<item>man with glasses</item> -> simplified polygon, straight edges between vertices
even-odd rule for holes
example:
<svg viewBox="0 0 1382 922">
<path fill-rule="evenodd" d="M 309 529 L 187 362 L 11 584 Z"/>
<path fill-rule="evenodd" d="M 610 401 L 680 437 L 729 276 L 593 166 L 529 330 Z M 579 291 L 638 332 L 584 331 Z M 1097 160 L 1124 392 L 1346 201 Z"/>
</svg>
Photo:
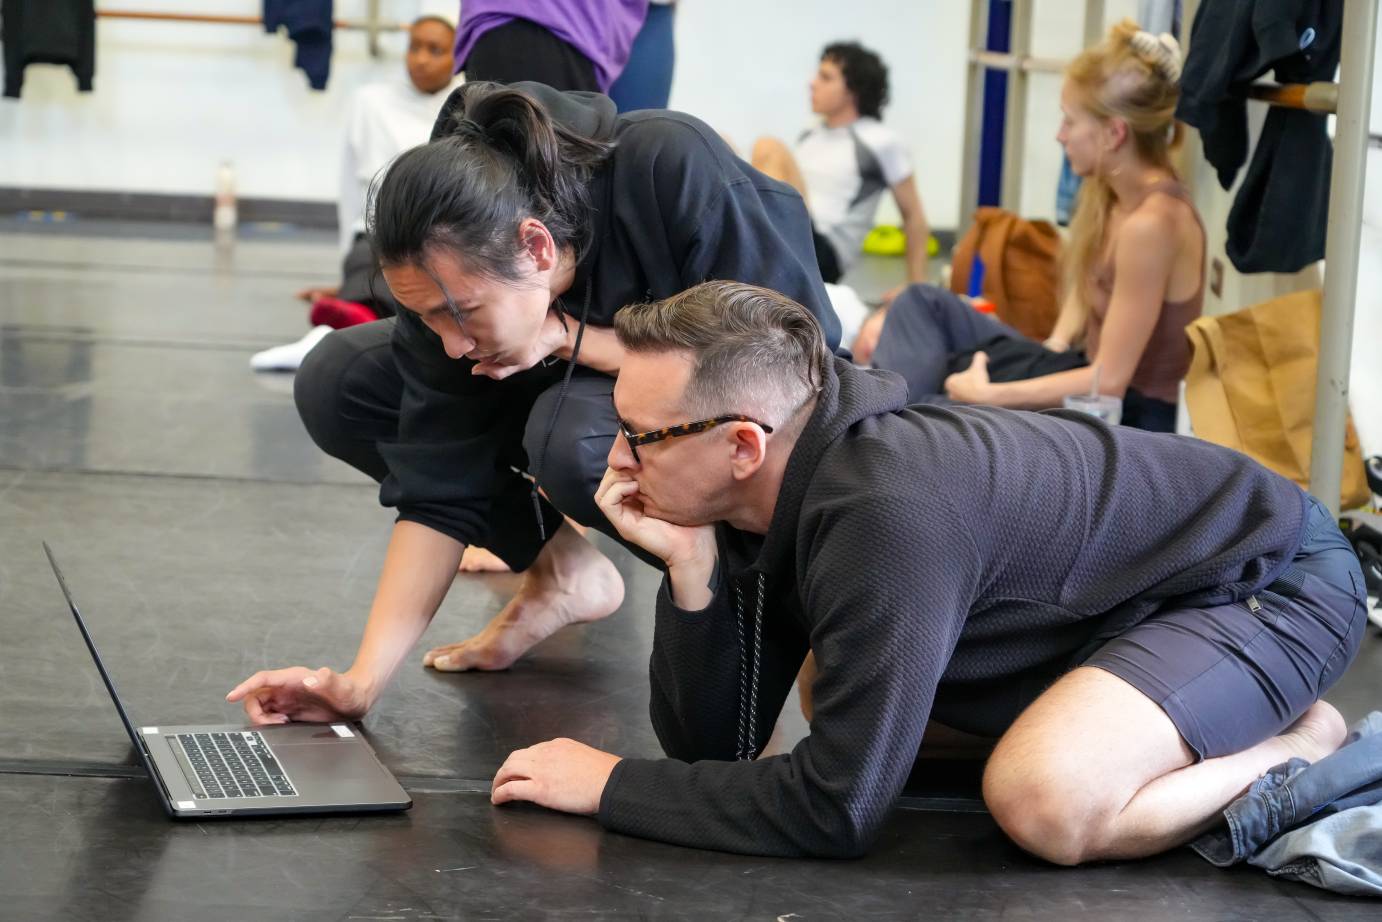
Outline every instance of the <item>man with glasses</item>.
<svg viewBox="0 0 1382 922">
<path fill-rule="evenodd" d="M 493 802 L 521 800 L 597 817 L 609 829 L 679 844 L 753 854 L 851 856 L 867 850 L 923 752 L 956 730 L 990 741 L 983 796 L 998 823 L 1022 848 L 1061 864 L 1150 855 L 1190 840 L 1266 769 L 1295 756 L 1315 760 L 1338 748 L 1346 732 L 1339 713 L 1319 699 L 1354 658 L 1367 617 L 1362 578 L 1351 549 L 1324 508 L 1300 489 L 1242 455 L 1200 441 L 1121 428 L 1072 412 L 1026 413 L 979 407 L 907 406 L 903 380 L 831 357 L 811 314 L 783 295 L 749 285 L 715 281 L 617 314 L 614 328 L 627 355 L 613 393 L 622 428 L 596 499 L 623 537 L 664 561 L 668 575 L 658 596 L 651 668 L 651 718 L 669 759 L 627 760 L 566 739 L 513 752 L 493 779 Z M 758 758 L 808 648 L 819 664 L 810 734 L 786 754 Z"/>
</svg>

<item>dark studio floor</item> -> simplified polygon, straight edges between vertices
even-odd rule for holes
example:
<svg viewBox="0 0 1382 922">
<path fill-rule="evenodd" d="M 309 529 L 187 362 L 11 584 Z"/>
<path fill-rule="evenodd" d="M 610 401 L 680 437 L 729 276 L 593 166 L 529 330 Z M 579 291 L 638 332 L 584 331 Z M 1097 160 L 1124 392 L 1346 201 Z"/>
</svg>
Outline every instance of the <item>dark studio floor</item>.
<svg viewBox="0 0 1382 922">
<path fill-rule="evenodd" d="M 929 796 L 905 801 L 869 858 L 844 862 L 762 859 L 693 851 L 606 833 L 594 822 L 526 807 L 493 808 L 488 780 L 510 750 L 561 735 L 627 756 L 660 756 L 645 710 L 655 573 L 603 538 L 630 585 L 624 609 L 603 622 L 559 633 L 508 673 L 441 675 L 419 666 L 423 646 L 463 638 L 481 627 L 517 584 L 511 575 L 462 576 L 419 648 L 363 728 L 416 801 L 410 813 L 380 817 L 176 823 L 163 816 L 45 563 L 39 541 L 51 542 L 129 707 L 166 723 L 239 719 L 224 692 L 259 667 L 349 664 L 373 590 L 392 518 L 364 477 L 319 453 L 302 430 L 291 402 L 291 377 L 250 373 L 248 354 L 305 333 L 304 311 L 291 292 L 337 274 L 334 236 L 269 227 L 248 229 L 232 247 L 217 247 L 204 228 L 162 225 L 35 224 L 0 219 L 0 828 L 0 919 L 372 919 L 509 918 L 902 919 L 906 918 L 1101 919 L 1357 919 L 1377 911 L 1373 905 L 1271 880 L 1257 870 L 1219 871 L 1185 850 L 1149 861 L 1059 871 L 1027 857 L 1004 839 L 975 798 L 972 775 L 944 773 Z M 1382 644 L 1375 633 L 1332 699 L 1352 721 L 1382 701 Z M 867 298 L 887 286 L 893 265 L 866 267 L 857 285 Z M 776 747 L 788 746 L 806 730 L 793 704 L 779 725 Z"/>
</svg>

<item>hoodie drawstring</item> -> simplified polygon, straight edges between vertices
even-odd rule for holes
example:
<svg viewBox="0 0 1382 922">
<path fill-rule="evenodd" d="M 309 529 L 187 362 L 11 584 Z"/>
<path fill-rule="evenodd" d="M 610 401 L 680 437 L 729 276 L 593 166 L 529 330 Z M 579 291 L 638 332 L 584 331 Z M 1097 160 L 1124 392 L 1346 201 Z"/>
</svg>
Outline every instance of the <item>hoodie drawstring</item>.
<svg viewBox="0 0 1382 922">
<path fill-rule="evenodd" d="M 545 542 L 547 538 L 539 493 L 540 477 L 550 443 L 578 358 L 584 331 L 586 327 L 591 303 L 593 280 L 593 276 L 587 279 L 584 293 L 582 310 L 577 332 L 573 345 L 572 353 L 559 388 L 558 394 L 548 421 L 540 453 L 532 470 L 530 495 L 541 540 Z"/>
<path fill-rule="evenodd" d="M 742 587 L 737 580 L 734 585 L 736 620 L 740 645 L 740 713 L 736 759 L 743 761 L 755 760 L 757 752 L 756 713 L 761 655 L 761 639 L 765 589 L 765 575 L 761 572 L 756 575 L 756 599 L 751 654 L 744 628 L 743 596 Z"/>
</svg>

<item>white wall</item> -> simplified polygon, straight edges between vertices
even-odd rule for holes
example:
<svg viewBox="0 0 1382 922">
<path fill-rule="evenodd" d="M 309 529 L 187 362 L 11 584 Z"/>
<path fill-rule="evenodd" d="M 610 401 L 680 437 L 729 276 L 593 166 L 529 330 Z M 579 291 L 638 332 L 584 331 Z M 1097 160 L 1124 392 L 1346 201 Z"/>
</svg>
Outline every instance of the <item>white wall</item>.
<svg viewBox="0 0 1382 922">
<path fill-rule="evenodd" d="M 328 91 L 314 93 L 291 64 L 292 43 L 252 27 L 99 20 L 96 92 L 78 95 L 69 71 L 45 65 L 27 69 L 23 99 L 0 101 L 0 186 L 210 194 L 217 162 L 233 160 L 242 196 L 331 201 L 336 194 L 341 111 L 350 92 L 365 81 L 403 78 L 401 35 L 384 36 L 385 57 L 370 59 L 362 33 L 338 31 Z M 716 0 L 680 0 L 677 15 L 678 58 L 671 104 L 704 118 L 745 147 L 762 134 L 793 138 L 810 120 L 807 84 L 826 42 L 854 38 L 878 50 L 890 66 L 894 96 L 884 118 L 912 148 L 924 202 L 933 226 L 953 227 L 958 222 L 968 2 L 877 0 L 795 0 L 790 4 Z M 1052 217 L 1061 153 L 1053 138 L 1059 122 L 1059 75 L 1032 74 L 1029 85 L 1022 211 L 1030 217 Z M 1083 34 L 1083 2 L 1035 0 L 1033 54 L 1064 59 L 1079 51 Z M 261 0 L 181 0 L 173 5 L 136 0 L 101 0 L 102 9 L 176 8 L 180 11 L 257 15 Z M 406 22 L 433 0 L 383 0 L 383 16 Z M 1137 0 L 1106 0 L 1106 23 L 1135 14 Z M 335 0 L 338 18 L 362 18 L 367 0 Z M 887 202 L 880 218 L 896 215 Z"/>
<path fill-rule="evenodd" d="M 332 201 L 336 193 L 343 105 L 353 88 L 384 76 L 405 79 L 401 34 L 385 36 L 388 57 L 375 61 L 368 56 L 363 33 L 338 31 L 328 90 L 311 92 L 301 71 L 292 68 L 293 43 L 250 26 L 98 20 L 95 91 L 79 95 L 70 71 L 54 66 L 29 66 L 20 100 L 0 100 L 0 186 L 197 194 L 211 194 L 216 165 L 224 158 L 234 162 L 242 196 Z M 100 9 L 171 9 L 188 12 L 259 15 L 260 0 L 180 0 L 176 3 L 141 0 L 101 0 Z M 384 15 L 408 22 L 419 11 L 419 0 L 385 0 Z M 336 18 L 362 17 L 366 0 L 336 0 Z"/>
<path fill-rule="evenodd" d="M 341 111 L 350 90 L 364 82 L 403 74 L 401 36 L 386 37 L 387 58 L 370 60 L 362 33 L 337 31 L 330 86 L 324 94 L 310 91 L 302 74 L 291 67 L 292 43 L 252 27 L 98 20 L 96 92 L 79 95 L 67 70 L 39 65 L 27 69 L 23 99 L 0 101 L 0 184 L 24 187 L 210 194 L 216 165 L 222 158 L 234 161 L 241 196 L 327 200 L 335 196 Z M 790 5 L 721 0 L 682 0 L 677 13 L 678 60 L 671 104 L 699 115 L 746 146 L 762 133 L 794 138 L 810 119 L 807 85 L 826 42 L 851 37 L 877 49 L 891 67 L 895 99 L 884 116 L 914 149 L 921 189 L 935 225 L 953 226 L 957 209 L 967 4 L 886 0 L 796 0 Z M 180 11 L 258 15 L 260 0 L 182 0 L 175 4 L 133 0 L 101 0 L 101 9 L 175 8 Z M 383 0 L 383 16 L 407 22 L 418 12 L 420 0 Z M 336 0 L 337 18 L 360 18 L 366 0 Z"/>
<path fill-rule="evenodd" d="M 1062 78 L 1061 74 L 1033 73 L 1029 75 L 1024 145 L 1025 151 L 1021 207 L 1024 217 L 1054 220 L 1056 191 L 1061 169 L 1062 150 L 1055 140 L 1061 118 L 1059 100 Z M 1043 58 L 1067 60 L 1078 54 L 1084 45 L 1084 4 L 1062 0 L 1035 0 L 1030 54 Z M 1138 0 L 1106 0 L 1101 35 L 1108 26 L 1125 18 L 1136 18 Z"/>
<path fill-rule="evenodd" d="M 824 46 L 835 40 L 856 40 L 878 52 L 890 68 L 891 103 L 884 111 L 884 121 L 904 139 L 913 153 L 919 188 L 932 226 L 953 227 L 957 220 L 969 3 L 957 2 L 882 0 L 794 0 L 790 4 L 731 0 L 680 0 L 677 11 L 677 57 L 671 107 L 696 114 L 733 139 L 744 154 L 757 136 L 770 135 L 793 140 L 811 121 L 808 86 Z"/>
</svg>

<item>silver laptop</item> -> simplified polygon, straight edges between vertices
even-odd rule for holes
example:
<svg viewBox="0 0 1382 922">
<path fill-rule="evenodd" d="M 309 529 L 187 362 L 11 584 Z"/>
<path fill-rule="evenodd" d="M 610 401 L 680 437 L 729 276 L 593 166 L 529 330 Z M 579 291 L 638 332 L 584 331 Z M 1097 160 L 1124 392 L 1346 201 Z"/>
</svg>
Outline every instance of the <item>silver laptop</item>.
<svg viewBox="0 0 1382 922">
<path fill-rule="evenodd" d="M 121 701 L 47 542 L 42 545 L 73 615 L 123 723 L 170 817 L 199 819 L 224 816 L 377 812 L 411 808 L 412 801 L 354 727 L 348 723 L 279 725 L 263 727 L 219 725 L 172 726 L 135 724 Z"/>
</svg>

